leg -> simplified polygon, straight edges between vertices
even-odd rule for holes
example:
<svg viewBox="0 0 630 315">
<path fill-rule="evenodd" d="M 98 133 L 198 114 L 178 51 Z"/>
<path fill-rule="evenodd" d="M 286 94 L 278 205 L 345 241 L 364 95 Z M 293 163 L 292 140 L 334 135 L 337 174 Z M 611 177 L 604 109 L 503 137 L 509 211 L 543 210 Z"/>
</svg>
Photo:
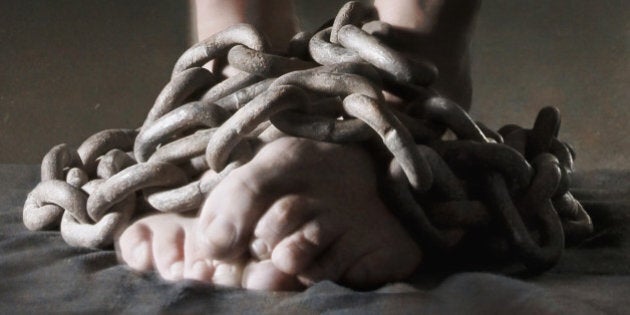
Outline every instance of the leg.
<svg viewBox="0 0 630 315">
<path fill-rule="evenodd" d="M 440 72 L 434 88 L 440 93 L 456 102 L 465 109 L 470 109 L 472 94 L 472 86 L 470 74 L 470 64 L 469 47 L 474 27 L 475 18 L 482 0 L 375 0 L 374 4 L 377 8 L 381 20 L 397 27 L 405 29 L 414 33 L 413 39 L 407 43 L 418 43 L 410 47 L 410 53 L 419 57 L 426 58 L 434 63 Z"/>
<path fill-rule="evenodd" d="M 289 39 L 298 31 L 297 20 L 295 17 L 293 1 L 289 0 L 195 0 L 191 5 L 194 11 L 194 22 L 193 24 L 196 29 L 196 41 L 202 40 L 224 29 L 229 26 L 239 23 L 248 23 L 254 26 L 267 36 L 274 50 L 281 51 L 285 51 L 287 47 Z"/>
</svg>

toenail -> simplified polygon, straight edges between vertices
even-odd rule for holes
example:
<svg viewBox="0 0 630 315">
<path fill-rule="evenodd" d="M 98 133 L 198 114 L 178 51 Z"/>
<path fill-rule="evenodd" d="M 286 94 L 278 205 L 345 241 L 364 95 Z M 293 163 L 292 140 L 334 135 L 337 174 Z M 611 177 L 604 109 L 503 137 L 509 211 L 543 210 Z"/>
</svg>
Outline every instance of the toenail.
<svg viewBox="0 0 630 315">
<path fill-rule="evenodd" d="M 174 279 L 178 279 L 182 277 L 183 273 L 184 266 L 183 262 L 179 261 L 172 264 L 169 269 L 170 277 Z"/>
<path fill-rule="evenodd" d="M 250 248 L 251 252 L 254 257 L 256 257 L 261 260 L 268 259 L 270 258 L 270 253 L 269 246 L 264 241 L 260 239 L 256 239 L 251 245 Z"/>
<path fill-rule="evenodd" d="M 216 268 L 212 278 L 212 283 L 219 285 L 230 286 L 234 287 L 242 285 L 242 277 L 241 270 L 236 266 L 232 266 L 224 264 L 219 264 Z"/>
</svg>

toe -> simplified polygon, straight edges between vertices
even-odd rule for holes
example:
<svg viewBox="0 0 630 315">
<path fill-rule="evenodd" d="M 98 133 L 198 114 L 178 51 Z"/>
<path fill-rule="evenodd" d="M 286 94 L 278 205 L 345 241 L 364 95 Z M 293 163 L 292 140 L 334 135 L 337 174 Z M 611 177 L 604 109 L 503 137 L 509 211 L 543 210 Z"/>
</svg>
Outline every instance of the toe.
<svg viewBox="0 0 630 315">
<path fill-rule="evenodd" d="M 211 259 L 200 259 L 193 261 L 186 261 L 183 276 L 184 279 L 189 279 L 209 283 L 211 283 L 214 272 L 214 267 Z"/>
<path fill-rule="evenodd" d="M 200 243 L 204 244 L 206 253 L 213 258 L 224 260 L 231 260 L 242 255 L 247 249 L 248 242 L 251 238 L 255 223 L 258 221 L 264 209 L 268 208 L 270 195 L 263 190 L 256 180 L 251 177 L 252 171 L 237 169 L 214 189 L 206 201 L 202 209 L 196 237 L 200 239 Z"/>
<path fill-rule="evenodd" d="M 153 266 L 151 243 L 151 231 L 143 222 L 137 222 L 126 229 L 121 235 L 117 244 L 121 260 L 131 268 L 137 271 L 147 271 L 152 270 Z"/>
<path fill-rule="evenodd" d="M 243 271 L 242 287 L 247 289 L 254 290 L 281 291 L 294 291 L 299 290 L 303 287 L 295 277 L 282 272 L 276 268 L 270 260 L 258 261 L 251 260 Z"/>
<path fill-rule="evenodd" d="M 207 256 L 204 251 L 200 249 L 196 238 L 189 227 L 186 231 L 186 237 L 184 243 L 184 267 L 183 278 L 209 283 L 211 282 L 214 271 L 214 266 L 211 257 Z"/>
<path fill-rule="evenodd" d="M 154 264 L 156 269 L 163 278 L 170 281 L 175 281 L 183 278 L 184 264 L 184 248 L 185 231 L 179 226 L 172 228 L 162 228 L 163 224 L 158 224 L 153 231 L 152 248 Z"/>
<path fill-rule="evenodd" d="M 271 250 L 283 239 L 290 235 L 312 218 L 316 210 L 315 201 L 303 196 L 297 195 L 288 195 L 276 201 L 261 218 L 256 225 L 254 232 L 254 239 L 250 246 L 250 250 L 253 256 L 261 260 L 269 259 L 271 255 Z"/>
<path fill-rule="evenodd" d="M 206 227 L 205 227 L 199 231 L 203 234 L 199 237 L 205 241 L 207 252 L 209 256 L 223 259 L 232 258 L 229 256 L 237 256 L 240 254 L 238 238 L 244 238 L 238 235 L 237 228 L 233 221 L 235 220 L 228 215 L 222 214 L 217 217 L 211 219 Z"/>
<path fill-rule="evenodd" d="M 336 241 L 304 270 L 298 276 L 299 280 L 305 285 L 309 286 L 319 281 L 326 280 L 339 281 L 350 267 L 352 266 L 362 257 L 368 254 L 372 249 L 374 244 L 370 244 L 363 239 L 359 238 L 357 234 L 353 233 L 346 233 L 339 237 Z"/>
<path fill-rule="evenodd" d="M 296 275 L 303 271 L 325 250 L 341 235 L 340 231 L 336 231 L 328 224 L 322 224 L 320 221 L 312 220 L 299 229 L 293 234 L 279 242 L 277 246 L 273 249 L 271 258 L 273 263 L 279 270 L 292 275 Z"/>
<path fill-rule="evenodd" d="M 244 260 L 240 260 L 227 263 L 228 262 L 214 261 L 214 272 L 212 277 L 211 282 L 216 285 L 231 287 L 240 287 L 242 282 L 242 275 L 245 264 Z"/>
</svg>

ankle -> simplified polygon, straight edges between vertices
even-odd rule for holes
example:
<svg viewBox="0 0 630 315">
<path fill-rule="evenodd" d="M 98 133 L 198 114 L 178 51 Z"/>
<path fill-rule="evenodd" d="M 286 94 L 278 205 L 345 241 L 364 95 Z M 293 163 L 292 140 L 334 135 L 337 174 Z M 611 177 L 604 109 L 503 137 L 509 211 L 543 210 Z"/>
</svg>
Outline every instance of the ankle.
<svg viewBox="0 0 630 315">
<path fill-rule="evenodd" d="M 263 1 L 255 0 L 249 0 L 247 10 L 247 20 L 262 32 L 268 39 L 272 50 L 278 52 L 284 52 L 287 50 L 289 41 L 299 30 L 298 23 L 295 12 L 294 6 L 292 0 L 267 0 Z"/>
<path fill-rule="evenodd" d="M 193 24 L 197 38 L 196 41 L 202 40 L 232 25 L 240 23 L 246 23 L 251 24 L 267 36 L 273 50 L 280 51 L 286 50 L 289 40 L 298 30 L 298 25 L 295 15 L 293 4 L 291 0 L 195 0 L 192 6 L 195 20 Z"/>
<path fill-rule="evenodd" d="M 193 34 L 197 37 L 192 39 L 196 42 L 199 42 L 224 29 L 232 25 L 246 22 L 245 3 L 243 0 L 195 0 L 191 3 L 193 26 Z"/>
<path fill-rule="evenodd" d="M 394 26 L 417 31 L 425 28 L 424 25 L 427 19 L 425 11 L 417 0 L 375 0 L 374 5 L 378 11 L 380 20 Z"/>
</svg>

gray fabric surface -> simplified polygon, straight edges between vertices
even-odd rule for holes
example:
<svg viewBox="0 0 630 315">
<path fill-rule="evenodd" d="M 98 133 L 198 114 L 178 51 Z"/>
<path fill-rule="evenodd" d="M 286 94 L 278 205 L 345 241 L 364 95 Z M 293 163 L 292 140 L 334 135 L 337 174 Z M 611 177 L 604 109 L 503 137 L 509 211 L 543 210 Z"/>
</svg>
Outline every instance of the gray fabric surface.
<svg viewBox="0 0 630 315">
<path fill-rule="evenodd" d="M 187 313 L 294 314 L 324 313 L 343 314 L 405 313 L 448 314 L 594 314 L 599 313 L 626 314 L 630 292 L 630 172 L 611 172 L 603 171 L 580 174 L 574 182 L 575 193 L 591 214 L 596 226 L 596 233 L 579 247 L 567 250 L 557 267 L 546 274 L 524 281 L 488 273 L 468 272 L 430 279 L 427 275 L 415 277 L 412 284 L 396 283 L 370 292 L 356 292 L 329 282 L 322 282 L 303 292 L 290 293 L 257 292 L 208 286 L 192 281 L 167 283 L 154 274 L 140 275 L 117 263 L 114 251 L 95 251 L 68 247 L 57 232 L 30 232 L 22 225 L 21 212 L 25 196 L 39 180 L 38 165 L 0 165 L 0 313 Z"/>
</svg>

